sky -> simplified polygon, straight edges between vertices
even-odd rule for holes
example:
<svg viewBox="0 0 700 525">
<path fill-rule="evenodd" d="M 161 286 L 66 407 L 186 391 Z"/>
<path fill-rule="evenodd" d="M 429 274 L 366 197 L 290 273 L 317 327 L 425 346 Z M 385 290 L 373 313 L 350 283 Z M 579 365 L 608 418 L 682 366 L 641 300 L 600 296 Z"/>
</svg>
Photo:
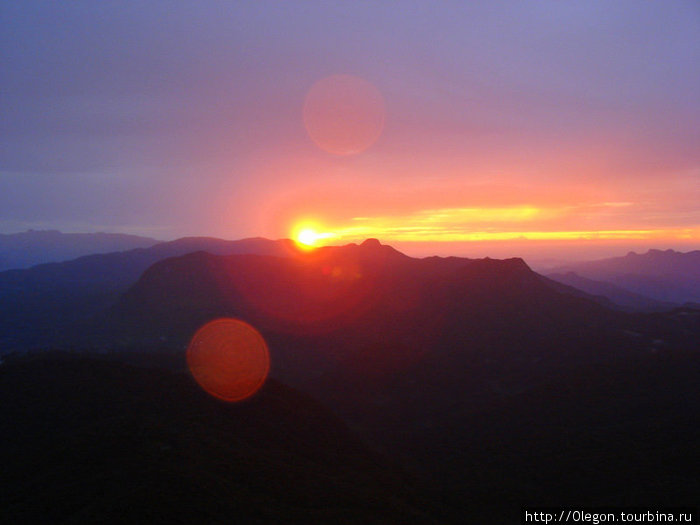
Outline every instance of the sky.
<svg viewBox="0 0 700 525">
<path fill-rule="evenodd" d="M 261 236 L 277 239 L 304 234 L 319 243 L 340 244 L 376 237 L 413 255 L 593 257 L 651 248 L 700 249 L 700 5 L 697 1 L 369 2 L 88 1 L 50 2 L 4 0 L 0 10 L 0 233 L 45 229 L 134 233 L 166 240 L 188 235 L 206 235 L 232 239 Z"/>
</svg>

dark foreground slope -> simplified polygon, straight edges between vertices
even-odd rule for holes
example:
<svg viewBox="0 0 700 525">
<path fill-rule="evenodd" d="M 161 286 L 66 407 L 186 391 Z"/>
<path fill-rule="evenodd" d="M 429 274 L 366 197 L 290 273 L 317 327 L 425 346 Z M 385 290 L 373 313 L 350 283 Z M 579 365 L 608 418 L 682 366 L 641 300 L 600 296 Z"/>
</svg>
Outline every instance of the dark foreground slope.
<svg viewBox="0 0 700 525">
<path fill-rule="evenodd" d="M 511 518 L 501 523 L 515 523 L 518 510 L 524 505 L 627 506 L 697 505 L 697 496 L 700 492 L 700 425 L 697 416 L 700 412 L 700 397 L 697 386 L 700 379 L 700 355 L 683 353 L 677 354 L 635 356 L 627 359 L 560 370 L 556 375 L 543 374 L 534 388 L 505 394 L 480 407 L 443 420 L 417 435 L 413 447 L 433 451 L 424 469 L 438 472 L 440 481 L 451 496 L 450 508 L 482 516 L 487 523 L 496 508 Z M 472 501 L 462 499 L 468 493 Z"/>
<path fill-rule="evenodd" d="M 2 429 L 0 506 L 4 523 L 435 523 L 436 508 L 427 512 L 423 496 L 401 472 L 369 452 L 339 421 L 309 398 L 272 380 L 253 399 L 233 406 L 218 402 L 201 392 L 187 375 L 86 358 L 48 356 L 34 359 L 7 360 L 0 368 L 0 425 Z"/>
<path fill-rule="evenodd" d="M 698 385 L 700 362 L 696 354 L 647 356 L 623 362 L 568 370 L 526 391 L 509 394 L 416 433 L 409 432 L 384 443 L 399 459 L 406 448 L 421 450 L 423 481 L 408 476 L 368 451 L 338 420 L 305 396 L 271 380 L 254 399 L 239 405 L 227 405 L 207 397 L 183 374 L 85 358 L 47 357 L 6 361 L 0 368 L 0 424 L 3 434 L 0 508 L 11 523 L 518 523 L 522 505 L 695 505 L 700 486 L 697 443 L 700 439 Z"/>
</svg>

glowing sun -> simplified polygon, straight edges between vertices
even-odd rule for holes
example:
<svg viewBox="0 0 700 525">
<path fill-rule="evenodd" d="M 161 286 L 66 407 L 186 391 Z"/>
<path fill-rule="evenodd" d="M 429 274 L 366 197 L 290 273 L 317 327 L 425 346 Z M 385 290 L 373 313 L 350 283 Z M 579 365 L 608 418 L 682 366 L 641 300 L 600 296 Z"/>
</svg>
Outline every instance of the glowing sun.
<svg viewBox="0 0 700 525">
<path fill-rule="evenodd" d="M 293 231 L 292 237 L 298 246 L 303 249 L 308 250 L 315 248 L 319 243 L 320 241 L 331 238 L 335 235 L 325 232 L 323 233 L 319 232 L 315 226 L 306 223 L 298 225 Z"/>
<path fill-rule="evenodd" d="M 320 235 L 312 229 L 308 228 L 304 228 L 297 233 L 296 239 L 298 243 L 308 246 L 314 246 L 319 239 Z"/>
</svg>

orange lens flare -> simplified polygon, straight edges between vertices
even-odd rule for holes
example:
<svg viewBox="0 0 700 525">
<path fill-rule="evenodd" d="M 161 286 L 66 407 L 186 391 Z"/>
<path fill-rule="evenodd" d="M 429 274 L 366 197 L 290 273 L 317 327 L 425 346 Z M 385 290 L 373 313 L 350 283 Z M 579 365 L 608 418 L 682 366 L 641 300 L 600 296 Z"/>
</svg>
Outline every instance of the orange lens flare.
<svg viewBox="0 0 700 525">
<path fill-rule="evenodd" d="M 270 370 L 270 360 L 269 353 L 265 340 L 257 330 L 245 322 L 234 319 L 219 319 L 207 323 L 195 333 L 187 349 L 187 363 L 192 376 L 203 389 L 213 396 L 229 402 L 241 401 L 253 395 L 264 383 Z"/>
<path fill-rule="evenodd" d="M 307 95 L 303 111 L 303 120 L 309 136 L 319 148 L 335 155 L 352 155 L 362 152 L 374 143 L 380 136 L 384 125 L 385 115 L 385 106 L 383 98 L 377 88 L 364 79 L 350 75 L 334 75 L 320 80 L 313 85 Z"/>
</svg>

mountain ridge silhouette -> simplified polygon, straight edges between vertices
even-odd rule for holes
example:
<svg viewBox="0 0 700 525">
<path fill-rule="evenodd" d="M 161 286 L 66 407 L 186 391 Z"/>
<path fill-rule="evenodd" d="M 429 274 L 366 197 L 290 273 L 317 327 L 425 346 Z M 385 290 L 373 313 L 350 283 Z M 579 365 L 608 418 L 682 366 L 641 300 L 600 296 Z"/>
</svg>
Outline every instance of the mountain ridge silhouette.
<svg viewBox="0 0 700 525">
<path fill-rule="evenodd" d="M 584 278 L 609 283 L 630 292 L 645 296 L 657 301 L 681 304 L 700 301 L 700 249 L 684 253 L 673 250 L 650 249 L 645 253 L 630 252 L 625 256 L 573 263 L 553 268 L 546 273 L 551 274 L 563 274 L 573 272 Z"/>
</svg>

